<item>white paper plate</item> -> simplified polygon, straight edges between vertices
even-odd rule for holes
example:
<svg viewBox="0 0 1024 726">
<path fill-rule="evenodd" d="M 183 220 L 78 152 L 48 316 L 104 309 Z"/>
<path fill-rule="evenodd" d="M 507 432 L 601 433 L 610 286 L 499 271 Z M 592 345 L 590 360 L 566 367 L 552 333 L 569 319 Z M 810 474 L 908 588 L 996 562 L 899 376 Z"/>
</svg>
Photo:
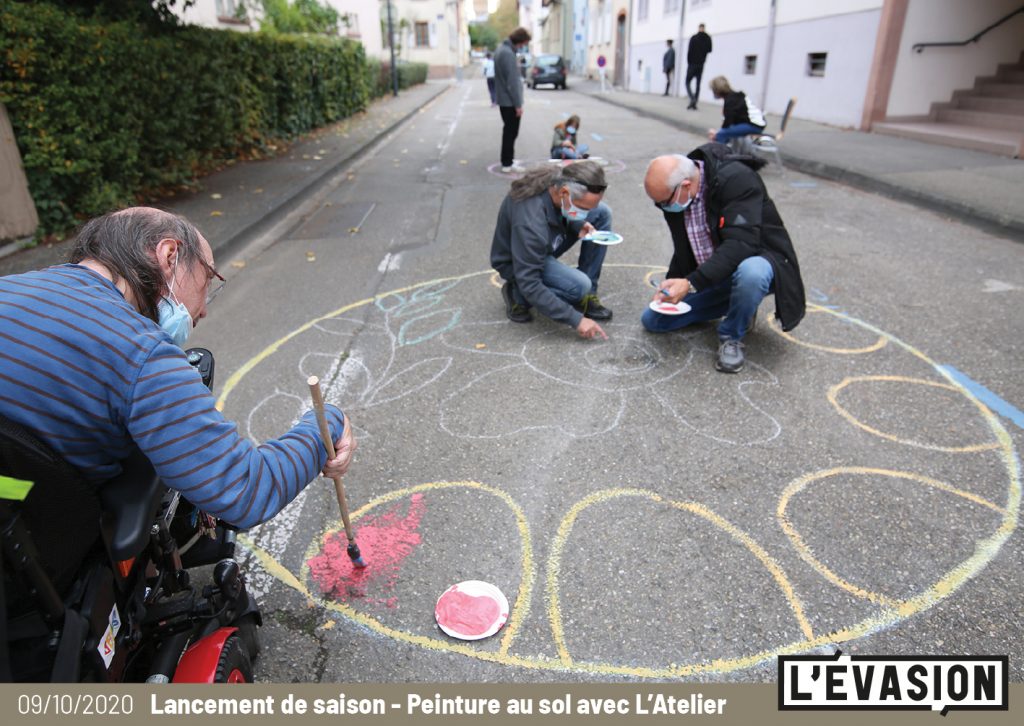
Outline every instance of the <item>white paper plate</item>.
<svg viewBox="0 0 1024 726">
<path fill-rule="evenodd" d="M 498 587 L 486 582 L 473 580 L 458 583 L 447 589 L 438 599 L 435 609 L 435 618 L 440 628 L 449 636 L 464 640 L 477 640 L 493 636 L 507 621 L 509 610 L 508 600 Z"/>
<path fill-rule="evenodd" d="M 674 303 L 667 301 L 659 302 L 651 301 L 649 305 L 650 309 L 656 312 L 667 315 L 679 315 L 687 313 L 691 310 L 691 306 L 684 302 Z"/>
<path fill-rule="evenodd" d="M 592 235 L 582 238 L 582 241 L 588 240 L 597 244 L 609 246 L 612 245 L 616 245 L 622 242 L 624 238 L 619 234 L 609 231 L 595 231 Z"/>
</svg>

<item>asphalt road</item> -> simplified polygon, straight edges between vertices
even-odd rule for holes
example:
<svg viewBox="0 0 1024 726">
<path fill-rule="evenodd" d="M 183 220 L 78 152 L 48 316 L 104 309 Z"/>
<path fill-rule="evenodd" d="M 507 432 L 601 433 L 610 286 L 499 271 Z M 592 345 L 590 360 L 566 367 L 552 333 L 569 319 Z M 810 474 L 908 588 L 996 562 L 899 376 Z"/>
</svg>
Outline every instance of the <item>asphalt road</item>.
<svg viewBox="0 0 1024 726">
<path fill-rule="evenodd" d="M 537 164 L 545 159 L 553 125 L 573 112 L 582 116 L 581 135 L 607 163 L 615 228 L 626 240 L 609 251 L 599 293 L 615 314 L 608 342 L 582 341 L 568 328 L 543 320 L 520 326 L 507 321 L 488 257 L 494 218 L 510 181 L 495 171 L 501 127 L 482 82 L 460 84 L 429 105 L 339 178 L 286 232 L 218 261 L 230 282 L 190 341 L 215 350 L 223 410 L 255 441 L 279 435 L 309 404 L 306 376 L 320 375 L 327 400 L 343 406 L 356 426 L 360 447 L 346 483 L 358 540 L 371 568 L 353 574 L 339 543 L 338 506 L 329 482 L 314 483 L 280 517 L 248 534 L 244 562 L 264 610 L 264 651 L 256 678 L 281 682 L 775 680 L 775 654 L 838 649 L 861 654 L 1010 654 L 1011 680 L 1022 681 L 1024 547 L 1017 531 L 1024 396 L 1024 247 L 913 207 L 792 172 L 763 174 L 794 239 L 808 292 L 809 314 L 791 336 L 770 325 L 774 302 L 768 297 L 747 344 L 748 367 L 735 377 L 714 372 L 714 326 L 661 337 L 644 333 L 638 320 L 670 255 L 669 233 L 640 186 L 646 163 L 660 153 L 688 151 L 703 140 L 574 92 L 529 91 L 517 156 Z M 497 584 L 512 606 L 507 625 L 494 637 L 470 642 L 449 639 L 434 623 L 434 603 L 446 588 L 465 579 Z"/>
</svg>

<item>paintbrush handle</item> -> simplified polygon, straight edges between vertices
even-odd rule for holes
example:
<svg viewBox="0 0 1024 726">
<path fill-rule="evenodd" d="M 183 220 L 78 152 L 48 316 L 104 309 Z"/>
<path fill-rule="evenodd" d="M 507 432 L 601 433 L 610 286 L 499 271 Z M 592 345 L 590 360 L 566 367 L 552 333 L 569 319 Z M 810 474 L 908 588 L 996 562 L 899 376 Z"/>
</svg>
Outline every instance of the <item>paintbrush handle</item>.
<svg viewBox="0 0 1024 726">
<path fill-rule="evenodd" d="M 322 441 L 328 454 L 328 459 L 333 459 L 336 455 L 329 427 L 326 418 L 322 394 L 317 376 L 311 376 L 306 380 L 309 387 Z M 354 537 L 349 519 L 347 500 L 341 475 L 333 478 L 340 510 L 347 538 L 350 542 L 354 542 Z"/>
<path fill-rule="evenodd" d="M 328 459 L 333 459 L 336 455 L 329 427 L 326 418 L 323 399 L 318 376 L 311 376 L 306 380 L 309 387 L 322 441 L 328 454 Z"/>
</svg>

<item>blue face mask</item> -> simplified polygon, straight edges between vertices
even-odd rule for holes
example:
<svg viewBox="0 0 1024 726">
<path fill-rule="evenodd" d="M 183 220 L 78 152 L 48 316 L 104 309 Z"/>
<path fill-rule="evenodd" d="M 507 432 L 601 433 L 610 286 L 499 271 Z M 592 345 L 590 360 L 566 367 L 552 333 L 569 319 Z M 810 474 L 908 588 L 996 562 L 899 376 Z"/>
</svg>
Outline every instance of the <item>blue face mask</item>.
<svg viewBox="0 0 1024 726">
<path fill-rule="evenodd" d="M 570 222 L 579 221 L 581 222 L 586 220 L 590 210 L 582 209 L 574 205 L 570 196 L 568 200 L 569 204 L 569 208 L 567 211 L 563 206 L 561 209 L 562 214 L 565 219 Z"/>
<path fill-rule="evenodd" d="M 566 126 L 566 130 L 568 134 L 572 135 L 576 134 L 577 130 L 576 128 L 571 126 Z"/>
<path fill-rule="evenodd" d="M 158 304 L 158 324 L 171 338 L 176 345 L 183 348 L 193 328 L 193 319 L 186 306 L 175 298 L 173 292 L 174 276 L 176 272 L 177 258 L 169 287 L 169 296 L 162 297 Z"/>
<path fill-rule="evenodd" d="M 687 196 L 687 201 L 684 203 L 675 202 L 665 205 L 657 205 L 662 210 L 669 213 L 680 213 L 686 210 L 692 203 L 693 199 Z"/>
</svg>

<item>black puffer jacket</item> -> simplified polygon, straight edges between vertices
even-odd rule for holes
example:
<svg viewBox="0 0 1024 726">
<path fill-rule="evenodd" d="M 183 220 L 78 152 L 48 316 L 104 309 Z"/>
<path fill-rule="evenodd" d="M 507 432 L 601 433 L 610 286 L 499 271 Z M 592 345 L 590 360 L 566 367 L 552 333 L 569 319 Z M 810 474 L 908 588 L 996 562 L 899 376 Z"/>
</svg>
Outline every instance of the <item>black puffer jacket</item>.
<svg viewBox="0 0 1024 726">
<path fill-rule="evenodd" d="M 689 242 L 683 213 L 663 213 L 673 238 L 674 253 L 668 271 L 668 278 L 687 277 L 699 291 L 730 277 L 744 259 L 760 255 L 769 260 L 774 270 L 775 315 L 786 332 L 797 326 L 805 314 L 805 294 L 796 253 L 784 224 L 756 169 L 765 164 L 762 160 L 748 156 L 734 155 L 726 145 L 710 142 L 689 153 L 689 158 L 704 162 L 704 198 L 714 249 L 713 255 L 698 267 Z"/>
</svg>

